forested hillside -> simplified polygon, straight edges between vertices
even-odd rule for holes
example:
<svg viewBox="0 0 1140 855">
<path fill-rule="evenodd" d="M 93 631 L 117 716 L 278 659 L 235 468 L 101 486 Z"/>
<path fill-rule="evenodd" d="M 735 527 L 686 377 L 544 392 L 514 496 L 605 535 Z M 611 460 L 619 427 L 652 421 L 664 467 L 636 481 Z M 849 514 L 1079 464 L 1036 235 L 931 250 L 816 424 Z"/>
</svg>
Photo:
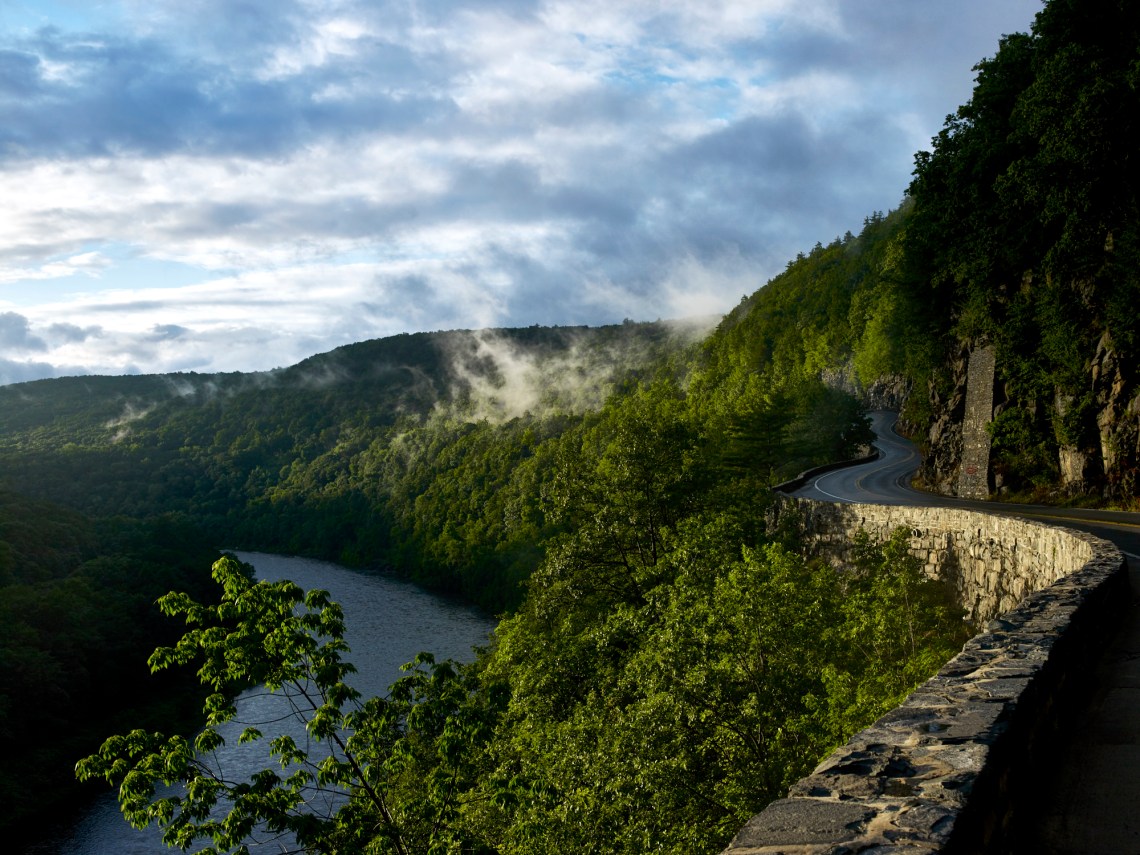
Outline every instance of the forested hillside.
<svg viewBox="0 0 1140 855">
<path fill-rule="evenodd" d="M 392 798 L 400 819 L 376 839 L 402 839 L 411 852 L 437 838 L 483 851 L 533 852 L 567 848 L 630 852 L 647 841 L 668 851 L 714 851 L 737 824 L 845 735 L 888 707 L 952 651 L 964 628 L 939 587 L 925 582 L 900 551 L 868 552 L 863 572 L 846 580 L 807 564 L 778 533 L 764 531 L 768 485 L 811 464 L 853 455 L 870 440 L 858 401 L 819 378 L 833 324 L 889 270 L 899 219 L 875 215 L 862 231 L 795 262 L 773 287 L 750 298 L 703 341 L 671 326 L 630 324 L 599 330 L 528 330 L 407 336 L 354 346 L 267 376 L 67 379 L 0 389 L 23 410 L 5 410 L 3 470 L 12 485 L 101 514 L 183 513 L 225 543 L 326 555 L 364 565 L 386 566 L 513 616 L 501 625 L 496 646 L 473 669 L 430 668 L 355 724 L 363 732 L 396 728 L 361 747 L 374 774 L 398 767 Z M 352 818 L 361 805 L 317 828 L 291 817 L 321 848 L 363 831 Z M 125 751 L 127 765 L 94 763 L 86 773 L 119 775 L 160 744 L 127 740 L 104 750 L 107 761 Z M 291 600 L 279 612 L 248 614 L 238 628 L 258 639 L 292 612 Z M 250 656 L 220 686 L 224 693 L 271 672 Z M 413 699 L 433 711 L 430 721 L 404 717 Z M 269 794 L 252 809 L 274 812 L 286 803 Z M 179 769 L 173 756 L 154 769 Z M 236 612 L 217 613 L 231 629 Z"/>
<path fill-rule="evenodd" d="M 953 493 L 961 460 L 967 360 L 972 348 L 992 345 L 997 356 L 992 432 L 992 491 L 1051 501 L 1066 499 L 1133 505 L 1140 490 L 1140 338 L 1140 171 L 1135 154 L 1136 126 L 1140 112 L 1140 9 L 1119 0 L 1050 0 L 1039 15 L 1031 33 L 1005 36 L 994 56 L 979 62 L 974 96 L 949 117 L 930 150 L 917 153 L 914 179 L 897 212 L 869 218 L 864 234 L 817 247 L 739 307 L 725 323 L 741 326 L 718 345 L 745 343 L 757 359 L 806 364 L 829 382 L 872 397 L 887 386 L 895 396 L 908 392 L 902 422 L 924 449 L 923 480 L 933 489 Z M 776 318 L 802 332 L 779 339 L 754 335 L 759 316 Z"/>
<path fill-rule="evenodd" d="M 201 694 L 190 675 L 173 675 L 155 681 L 145 664 L 155 644 L 168 643 L 178 636 L 178 625 L 161 615 L 154 600 L 172 587 L 195 592 L 195 596 L 217 599 L 202 569 L 218 555 L 201 531 L 181 518 L 155 517 L 143 523 L 123 518 L 93 521 L 73 511 L 4 492 L 0 494 L 0 795 L 5 805 L 0 828 L 9 840 L 77 798 L 73 770 L 77 757 L 96 748 L 109 729 L 130 726 L 160 727 L 181 721 L 188 727 L 196 723 Z"/>
<path fill-rule="evenodd" d="M 559 525 L 543 499 L 561 464 L 575 456 L 584 464 L 581 446 L 612 434 L 637 391 L 657 384 L 685 410 L 694 439 L 718 449 L 723 466 L 760 474 L 758 484 L 852 451 L 866 440 L 854 400 L 822 385 L 809 366 L 782 365 L 758 374 L 753 354 L 698 345 L 692 327 L 629 323 L 601 329 L 552 328 L 408 335 L 346 347 L 282 371 L 255 375 L 67 378 L 0 388 L 0 470 L 10 487 L 94 514 L 186 513 L 215 532 L 218 542 L 333 558 L 353 565 L 391 567 L 433 587 L 459 592 L 496 611 L 518 605 L 522 587 Z M 785 336 L 773 320 L 771 336 Z"/>
<path fill-rule="evenodd" d="M 1070 498 L 1133 505 L 1140 490 L 1140 361 L 1140 174 L 1134 145 L 1140 106 L 1140 9 L 1119 0 L 1050 0 L 1039 15 L 1031 33 L 1004 36 L 995 55 L 979 63 L 973 98 L 951 115 L 929 151 L 917 153 L 915 177 L 898 209 L 880 222 L 868 221 L 873 234 L 891 236 L 872 242 L 848 236 L 799 259 L 729 317 L 758 358 L 807 359 L 818 375 L 866 395 L 887 386 L 908 393 L 902 422 L 924 449 L 923 480 L 933 489 L 953 493 L 961 460 L 967 359 L 973 347 L 992 346 L 997 356 L 992 432 L 992 491 L 1051 501 Z M 750 335 L 755 313 L 777 314 L 803 334 L 782 339 L 791 352 L 782 355 L 775 341 Z"/>
<path fill-rule="evenodd" d="M 467 669 L 424 659 L 388 697 L 352 706 L 336 608 L 287 588 L 255 586 L 231 559 L 215 565 L 224 600 L 217 610 L 174 596 L 164 608 L 198 621 L 185 643 L 155 655 L 160 670 L 204 656 L 214 680 L 213 718 L 227 716 L 226 695 L 249 679 L 312 680 L 321 695 L 315 737 L 346 727 L 352 738 L 319 774 L 294 745 L 277 745 L 292 778 L 267 774 L 245 791 L 201 782 L 188 743 L 137 734 L 112 741 L 83 765 L 83 775 L 118 781 L 132 768 L 124 803 L 135 820 L 168 822 L 173 842 L 207 838 L 235 847 L 253 820 L 292 830 L 318 851 L 530 853 L 557 852 L 716 852 L 740 824 L 838 741 L 892 705 L 954 650 L 966 628 L 938 585 L 923 579 L 900 543 L 864 548 L 849 575 L 808 564 L 785 534 L 764 527 L 770 484 L 805 467 L 854 454 L 870 440 L 862 410 L 868 399 L 901 402 L 906 426 L 926 445 L 925 480 L 946 490 L 960 463 L 966 356 L 971 348 L 991 344 L 998 354 L 993 436 L 995 488 L 1132 503 L 1140 454 L 1136 343 L 1140 282 L 1135 125 L 1140 115 L 1140 9 L 1120 0 L 1049 0 L 1030 33 L 1004 37 L 995 56 L 980 63 L 975 93 L 916 162 L 915 179 L 896 211 L 869 215 L 860 230 L 817 245 L 737 306 L 705 338 L 667 323 L 421 334 L 360 343 L 269 374 L 62 379 L 0 388 L 0 475 L 9 489 L 89 514 L 146 520 L 172 512 L 207 528 L 218 544 L 327 556 L 354 565 L 389 568 L 438 589 L 458 593 L 504 616 L 492 647 Z M 338 815 L 317 818 L 295 810 L 315 783 L 346 787 L 353 796 Z M 150 803 L 147 783 L 164 777 L 198 782 L 187 804 Z M 238 798 L 228 826 L 200 822 L 217 797 Z"/>
<path fill-rule="evenodd" d="M 959 461 L 966 349 L 981 344 L 993 344 L 998 358 L 993 441 L 996 488 L 1088 494 L 1127 503 L 1135 501 L 1140 453 L 1140 390 L 1137 386 L 1137 349 L 1140 344 L 1140 164 L 1136 155 L 1137 124 L 1140 120 L 1140 8 L 1123 0 L 1050 0 L 1037 17 L 1032 33 L 1006 36 L 995 55 L 979 64 L 973 99 L 949 117 L 931 152 L 920 152 L 910 193 L 914 207 L 906 227 L 907 280 L 916 300 L 937 309 L 935 329 L 945 349 L 925 396 L 933 413 L 922 425 L 929 447 L 925 473 L 930 484 L 945 488 L 953 482 Z"/>
<path fill-rule="evenodd" d="M 187 637 L 151 659 L 160 669 L 199 662 L 217 696 L 208 708 L 215 723 L 233 714 L 224 698 L 250 678 L 289 688 L 316 705 L 311 734 L 328 738 L 342 726 L 350 736 L 319 769 L 292 743 L 274 743 L 286 775 L 266 772 L 255 785 L 202 782 L 190 742 L 137 732 L 113 739 L 80 766 L 82 775 L 124 782 L 123 805 L 133 822 L 160 821 L 179 846 L 206 838 L 224 848 L 238 845 L 252 822 L 292 831 L 315 851 L 538 853 L 569 852 L 717 852 L 743 820 L 807 770 L 830 747 L 893 705 L 960 645 L 967 627 L 942 586 L 925 578 L 901 542 L 864 548 L 858 566 L 845 576 L 807 562 L 783 533 L 765 530 L 764 513 L 771 481 L 810 463 L 854 454 L 870 437 L 857 400 L 820 382 L 816 365 L 787 338 L 806 334 L 775 311 L 729 318 L 706 342 L 672 348 L 620 376 L 599 406 L 474 421 L 445 410 L 394 425 L 391 433 L 296 465 L 304 474 L 320 471 L 332 496 L 351 495 L 362 513 L 344 529 L 363 544 L 370 508 L 387 509 L 385 554 L 429 582 L 456 586 L 512 610 L 477 663 L 462 669 L 426 658 L 387 696 L 356 705 L 340 658 L 340 616 L 334 606 L 283 585 L 253 586 L 232 559 L 214 567 L 225 594 L 220 609 L 203 609 L 184 596 L 167 598 L 163 608 L 191 619 Z M 860 239 L 835 244 L 836 275 L 807 285 L 805 303 L 874 279 L 895 226 L 873 216 Z M 250 505 L 250 520 L 272 519 L 280 508 L 322 508 L 312 493 L 273 491 Z M 335 815 L 315 816 L 302 809 L 315 786 L 335 784 L 354 795 Z M 151 801 L 149 782 L 170 779 L 194 783 L 184 802 Z M 224 826 L 200 821 L 218 801 L 234 805 Z M 752 341 L 769 341 L 780 359 L 756 356 Z M 193 743 L 205 751 L 213 738 L 209 729 Z"/>
</svg>

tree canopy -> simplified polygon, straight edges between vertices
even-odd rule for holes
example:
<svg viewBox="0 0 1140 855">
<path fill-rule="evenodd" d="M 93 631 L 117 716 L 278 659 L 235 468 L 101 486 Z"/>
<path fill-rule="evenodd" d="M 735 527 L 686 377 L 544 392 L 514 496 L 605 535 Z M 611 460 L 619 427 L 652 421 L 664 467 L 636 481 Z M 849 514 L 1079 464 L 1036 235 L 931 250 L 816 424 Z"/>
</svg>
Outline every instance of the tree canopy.
<svg viewBox="0 0 1140 855">
<path fill-rule="evenodd" d="M 1139 463 L 1134 422 L 1128 411 L 1140 327 L 1135 306 L 1140 305 L 1140 174 L 1135 151 L 1140 95 L 1140 9 L 1124 0 L 1049 0 L 1037 16 L 1031 33 L 1004 37 L 995 56 L 979 63 L 972 99 L 949 118 L 930 152 L 919 152 L 910 192 L 914 205 L 906 240 L 909 280 L 916 298 L 944 310 L 943 335 L 971 345 L 989 343 L 997 349 L 999 372 L 999 419 L 993 431 L 998 469 L 1016 484 L 1055 482 L 1060 452 L 1068 450 L 1095 462 L 1075 480 L 1077 488 L 1100 488 L 1111 498 L 1133 500 Z"/>
</svg>

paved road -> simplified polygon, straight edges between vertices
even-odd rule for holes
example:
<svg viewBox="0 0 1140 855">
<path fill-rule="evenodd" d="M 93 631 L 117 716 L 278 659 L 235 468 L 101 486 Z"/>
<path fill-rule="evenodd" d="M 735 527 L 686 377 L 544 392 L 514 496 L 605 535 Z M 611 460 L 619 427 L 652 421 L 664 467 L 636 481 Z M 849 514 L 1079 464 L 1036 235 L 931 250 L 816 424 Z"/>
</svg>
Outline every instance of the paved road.
<svg viewBox="0 0 1140 855">
<path fill-rule="evenodd" d="M 793 495 L 830 501 L 926 506 L 935 505 L 958 507 L 1041 520 L 1087 531 L 1114 542 L 1124 552 L 1140 558 L 1140 513 L 1060 508 L 1038 505 L 978 501 L 950 498 L 915 489 L 908 485 L 921 460 L 917 447 L 894 432 L 895 413 L 877 412 L 872 414 L 872 425 L 877 437 L 875 445 L 880 452 L 879 459 L 870 463 L 833 471 L 815 478 Z"/>
<path fill-rule="evenodd" d="M 921 460 L 917 448 L 894 432 L 894 413 L 879 412 L 872 415 L 880 457 L 874 462 L 829 472 L 814 479 L 793 495 L 832 501 L 917 505 L 945 505 L 1025 517 L 1087 531 L 1114 542 L 1128 556 L 1133 601 L 1118 635 L 1104 653 L 1094 680 L 1095 689 L 1071 731 L 1071 743 L 1057 746 L 1056 763 L 1040 796 L 1041 811 L 1029 839 L 1020 842 L 1017 855 L 1140 855 L 1140 595 L 1140 514 L 950 499 L 910 488 L 909 483 Z"/>
</svg>

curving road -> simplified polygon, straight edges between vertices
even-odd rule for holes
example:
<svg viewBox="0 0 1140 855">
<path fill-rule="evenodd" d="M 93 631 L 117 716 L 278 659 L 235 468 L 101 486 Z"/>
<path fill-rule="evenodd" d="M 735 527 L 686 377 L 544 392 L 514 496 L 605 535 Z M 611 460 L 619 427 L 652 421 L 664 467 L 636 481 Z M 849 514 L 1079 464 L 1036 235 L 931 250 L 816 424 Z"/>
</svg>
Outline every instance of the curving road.
<svg viewBox="0 0 1140 855">
<path fill-rule="evenodd" d="M 946 497 L 912 488 L 909 484 L 921 461 L 917 447 L 894 431 L 896 413 L 880 411 L 870 414 L 880 456 L 877 460 L 829 472 L 815 478 L 791 495 L 828 501 L 876 503 L 880 504 L 959 507 L 1044 521 L 1090 532 L 1113 542 L 1131 557 L 1140 558 L 1140 513 L 1098 510 L 1061 508 L 1039 505 L 976 501 Z"/>
<path fill-rule="evenodd" d="M 881 455 L 876 460 L 832 471 L 816 477 L 792 495 L 826 501 L 924 505 L 937 504 L 942 497 L 920 492 L 910 487 L 909 483 L 919 466 L 921 458 L 916 446 L 893 431 L 897 415 L 891 412 L 879 411 L 871 414 L 872 426 L 876 436 L 875 446 Z"/>
<path fill-rule="evenodd" d="M 1140 514 L 1019 504 L 972 501 L 940 496 L 911 488 L 910 481 L 921 460 L 914 445 L 894 432 L 895 413 L 878 412 L 871 414 L 879 459 L 819 475 L 791 495 L 828 501 L 960 507 L 1028 518 L 1087 531 L 1113 542 L 1128 556 L 1133 600 L 1118 636 L 1103 654 L 1095 676 L 1095 688 L 1080 719 L 1074 723 L 1068 745 L 1057 745 L 1052 775 L 1040 799 L 1040 813 L 1034 821 L 1034 839 L 1021 841 L 1016 852 L 1040 855 L 1140 855 L 1140 600 Z"/>
</svg>

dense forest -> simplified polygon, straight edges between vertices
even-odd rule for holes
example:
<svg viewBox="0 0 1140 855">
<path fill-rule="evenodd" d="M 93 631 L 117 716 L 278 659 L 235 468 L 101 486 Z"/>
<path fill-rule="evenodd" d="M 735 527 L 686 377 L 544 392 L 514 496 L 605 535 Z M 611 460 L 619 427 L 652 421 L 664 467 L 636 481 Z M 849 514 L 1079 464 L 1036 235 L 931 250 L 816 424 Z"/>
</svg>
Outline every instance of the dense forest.
<svg viewBox="0 0 1140 855">
<path fill-rule="evenodd" d="M 0 829 L 10 840 L 79 796 L 74 786 L 73 768 L 77 757 L 96 748 L 109 730 L 131 726 L 166 727 L 180 722 L 187 727 L 196 725 L 202 695 L 191 675 L 168 675 L 156 682 L 144 663 L 156 643 L 179 637 L 179 625 L 160 614 L 155 599 L 174 587 L 211 601 L 219 597 L 201 570 L 219 554 L 201 530 L 185 519 L 167 515 L 137 521 L 121 517 L 94 521 L 66 508 L 0 491 L 0 793 L 5 803 Z"/>
<path fill-rule="evenodd" d="M 945 322 L 934 327 L 948 344 L 929 388 L 927 479 L 936 487 L 950 483 L 958 461 L 963 382 L 961 350 L 980 344 L 993 345 L 999 362 L 992 433 L 997 489 L 1032 490 L 1043 497 L 1060 492 L 1134 503 L 1140 462 L 1140 410 L 1136 375 L 1140 296 L 1140 172 L 1135 143 L 1140 111 L 1140 11 L 1124 0 L 1050 0 L 1038 15 L 1031 34 L 1005 36 L 996 54 L 977 66 L 977 83 L 971 101 L 949 117 L 931 152 L 919 154 L 910 195 L 914 202 L 905 242 L 912 291 L 927 305 L 946 309 Z"/>
<path fill-rule="evenodd" d="M 681 412 L 692 441 L 718 449 L 724 471 L 759 473 L 759 483 L 853 451 L 868 438 L 853 398 L 828 388 L 806 368 L 772 364 L 767 376 L 754 372 L 751 354 L 712 351 L 684 325 L 627 323 L 598 329 L 554 328 L 407 335 L 345 347 L 269 375 L 68 378 L 0 388 L 0 465 L 10 487 L 96 515 L 182 513 L 209 527 L 219 542 L 326 557 L 357 566 L 392 567 L 433 588 L 457 592 L 496 612 L 514 607 L 559 523 L 543 502 L 544 488 L 568 460 L 601 453 L 624 413 L 654 387 Z M 651 421 L 656 403 L 641 405 Z M 694 374 L 694 358 L 706 366 Z"/>
<path fill-rule="evenodd" d="M 870 441 L 863 410 L 869 402 L 901 405 L 905 424 L 925 448 L 925 482 L 945 490 L 960 463 L 966 354 L 987 344 L 999 355 L 992 432 L 995 493 L 1134 503 L 1140 442 L 1136 358 L 1138 179 L 1132 129 L 1140 113 L 1140 11 L 1120 0 L 1048 0 L 1030 33 L 1004 37 L 995 55 L 978 64 L 975 92 L 916 161 L 915 177 L 899 207 L 799 256 L 708 331 L 667 323 L 418 334 L 360 343 L 267 374 L 65 378 L 0 388 L 0 471 L 12 523 L 0 530 L 0 580 L 19 596 L 82 610 L 110 598 L 142 613 L 162 590 L 181 590 L 136 625 L 131 651 L 98 620 L 53 636 L 49 608 L 20 607 L 9 646 L 45 681 L 39 691 L 63 698 L 96 682 L 76 651 L 115 650 L 116 668 L 160 644 L 150 663 L 163 676 L 198 661 L 211 723 L 230 716 L 229 696 L 252 679 L 302 694 L 316 709 L 311 735 L 341 743 L 318 769 L 297 745 L 274 743 L 284 766 L 231 788 L 203 778 L 192 757 L 214 737 L 157 737 L 146 728 L 109 741 L 81 765 L 82 777 L 124 781 L 123 808 L 133 822 L 162 822 L 172 843 L 237 847 L 254 824 L 292 832 L 316 852 L 716 852 L 739 825 L 834 745 L 892 705 L 959 646 L 966 628 L 939 586 L 923 578 L 900 542 L 863 546 L 848 574 L 807 563 L 790 537 L 763 524 L 770 485 L 811 465 L 854 455 Z M 337 606 L 285 584 L 259 585 L 230 557 L 216 562 L 210 586 L 199 532 L 220 544 L 328 557 L 354 566 L 389 569 L 503 615 L 493 643 L 471 667 L 421 658 L 386 698 L 358 699 L 349 687 Z M 352 794 L 334 817 L 298 810 L 313 787 L 339 787 Z M 152 781 L 188 781 L 185 801 L 152 800 Z M 109 710 L 117 727 L 148 727 L 144 714 Z M 233 806 L 224 824 L 206 819 L 218 798 Z M 41 542 L 68 544 L 65 556 L 35 557 Z M 180 643 L 171 627 L 181 615 L 190 626 Z M 0 714 L 19 717 L 10 696 Z"/>
</svg>

